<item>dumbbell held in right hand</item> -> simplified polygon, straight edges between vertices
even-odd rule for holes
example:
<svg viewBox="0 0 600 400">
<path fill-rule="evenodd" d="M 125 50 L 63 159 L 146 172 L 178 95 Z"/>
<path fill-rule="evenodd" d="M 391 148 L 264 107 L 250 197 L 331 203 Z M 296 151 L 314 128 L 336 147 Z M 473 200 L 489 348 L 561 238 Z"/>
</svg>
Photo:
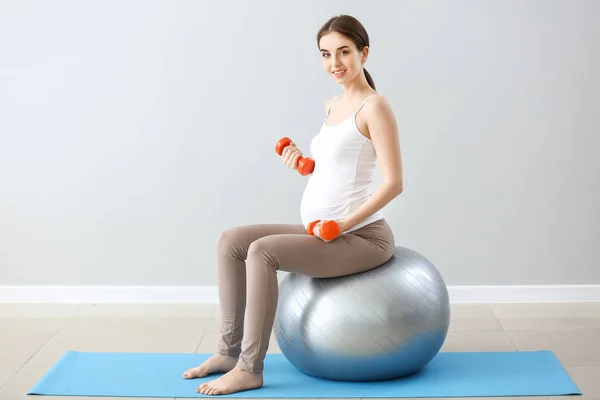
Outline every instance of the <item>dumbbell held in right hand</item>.
<svg viewBox="0 0 600 400">
<path fill-rule="evenodd" d="M 312 173 L 314 169 L 315 163 L 313 159 L 306 157 L 299 157 L 297 164 L 297 169 L 300 174 L 304 176 L 308 175 Z M 275 151 L 281 156 L 284 149 L 292 143 L 292 139 L 285 137 L 278 141 L 275 147 Z"/>
</svg>

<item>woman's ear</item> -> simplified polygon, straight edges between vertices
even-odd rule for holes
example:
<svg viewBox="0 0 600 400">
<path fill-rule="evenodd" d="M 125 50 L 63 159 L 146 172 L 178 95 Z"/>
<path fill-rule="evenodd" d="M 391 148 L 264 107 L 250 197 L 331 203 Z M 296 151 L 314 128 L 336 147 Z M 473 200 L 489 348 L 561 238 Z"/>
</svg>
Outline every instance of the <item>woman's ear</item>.
<svg viewBox="0 0 600 400">
<path fill-rule="evenodd" d="M 365 46 L 362 51 L 361 61 L 363 64 L 366 63 L 368 56 L 369 51 L 369 47 L 367 46 Z"/>
</svg>

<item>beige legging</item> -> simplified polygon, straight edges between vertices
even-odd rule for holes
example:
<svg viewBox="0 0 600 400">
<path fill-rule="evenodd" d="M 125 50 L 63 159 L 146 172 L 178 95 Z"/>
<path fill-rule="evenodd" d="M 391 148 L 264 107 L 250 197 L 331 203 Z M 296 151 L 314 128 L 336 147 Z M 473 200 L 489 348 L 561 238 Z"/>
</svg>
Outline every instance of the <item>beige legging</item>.
<svg viewBox="0 0 600 400">
<path fill-rule="evenodd" d="M 277 308 L 278 288 L 277 271 L 281 270 L 316 277 L 335 277 L 369 270 L 388 261 L 394 253 L 394 235 L 385 220 L 381 219 L 356 230 L 342 235 L 330 242 L 325 242 L 318 237 L 308 236 L 302 224 L 271 224 L 240 226 L 223 232 L 218 239 L 218 285 L 221 314 L 221 335 L 217 352 L 224 355 L 239 357 L 237 365 L 241 369 L 256 373 L 262 372 Z"/>
</svg>

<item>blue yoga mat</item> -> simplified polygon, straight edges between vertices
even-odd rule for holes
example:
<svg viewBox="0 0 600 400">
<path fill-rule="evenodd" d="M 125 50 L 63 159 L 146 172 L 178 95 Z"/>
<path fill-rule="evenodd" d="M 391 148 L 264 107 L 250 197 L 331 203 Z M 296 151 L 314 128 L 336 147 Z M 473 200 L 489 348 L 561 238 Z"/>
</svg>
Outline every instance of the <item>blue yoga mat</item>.
<svg viewBox="0 0 600 400">
<path fill-rule="evenodd" d="M 272 398 L 321 398 L 448 397 L 542 396 L 582 394 L 551 351 L 534 351 L 529 352 L 440 352 L 422 372 L 405 378 L 381 382 L 359 383 L 328 381 L 308 376 L 295 369 L 282 354 L 268 354 L 265 361 L 264 386 L 258 389 L 219 397 Z M 198 385 L 217 376 L 188 380 L 181 377 L 184 371 L 199 364 L 208 358 L 210 354 L 78 352 L 72 351 L 64 354 L 28 393 L 36 395 L 89 396 L 192 398 L 208 396 L 194 392 Z"/>
</svg>

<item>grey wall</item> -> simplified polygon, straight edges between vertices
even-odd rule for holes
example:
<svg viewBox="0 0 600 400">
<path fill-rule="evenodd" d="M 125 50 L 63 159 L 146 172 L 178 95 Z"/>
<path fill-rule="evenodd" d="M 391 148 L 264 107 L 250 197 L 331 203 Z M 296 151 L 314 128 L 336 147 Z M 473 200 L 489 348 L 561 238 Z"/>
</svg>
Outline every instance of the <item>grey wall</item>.
<svg viewBox="0 0 600 400">
<path fill-rule="evenodd" d="M 436 263 L 450 285 L 600 283 L 600 181 L 598 177 L 600 138 L 600 1 L 373 1 L 367 5 L 365 1 L 15 1 L 0 1 L 0 285 L 216 285 L 214 241 L 221 230 L 235 225 L 265 222 L 299 223 L 299 201 L 306 179 L 283 167 L 273 148 L 280 136 L 291 136 L 305 152 L 322 122 L 324 100 L 340 92 L 323 70 L 314 37 L 321 24 L 334 14 L 350 13 L 362 20 L 372 37 L 371 56 L 367 65 L 381 93 L 389 98 L 398 119 L 405 170 L 405 192 L 384 210 L 400 245 L 416 248 Z"/>
</svg>

